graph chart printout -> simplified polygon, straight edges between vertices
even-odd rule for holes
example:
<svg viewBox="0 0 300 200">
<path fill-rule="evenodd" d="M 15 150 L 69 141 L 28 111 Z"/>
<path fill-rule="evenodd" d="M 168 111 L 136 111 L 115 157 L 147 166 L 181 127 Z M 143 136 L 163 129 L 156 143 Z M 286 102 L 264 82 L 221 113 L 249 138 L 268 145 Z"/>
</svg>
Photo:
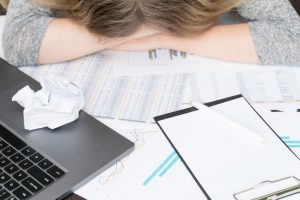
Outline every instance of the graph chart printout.
<svg viewBox="0 0 300 200">
<path fill-rule="evenodd" d="M 114 71 L 123 71 L 129 74 L 133 72 L 139 75 L 144 73 L 162 73 L 189 73 L 188 79 L 190 83 L 191 97 L 187 102 L 192 100 L 204 102 L 208 102 L 238 94 L 243 94 L 251 103 L 274 102 L 288 102 L 300 100 L 300 68 L 287 66 L 271 66 L 265 67 L 256 65 L 248 65 L 237 63 L 230 63 L 207 59 L 184 53 L 179 51 L 169 50 L 151 50 L 147 52 L 113 52 L 113 65 Z"/>
<path fill-rule="evenodd" d="M 20 69 L 37 80 L 45 76 L 52 74 L 65 77 L 82 88 L 85 98 L 85 110 L 92 115 L 99 117 L 135 121 L 146 122 L 151 122 L 154 116 L 165 113 L 174 111 L 181 108 L 183 94 L 189 77 L 185 74 L 162 75 L 140 76 L 114 76 L 112 72 L 111 57 L 106 55 L 98 54 L 67 63 L 34 67 L 24 67 Z"/>
<path fill-rule="evenodd" d="M 130 65 L 137 65 L 135 66 L 144 65 L 165 65 L 182 64 L 195 63 L 195 64 L 200 60 L 199 58 L 195 56 L 189 55 L 187 53 L 174 50 L 149 50 L 148 53 L 142 52 L 137 52 L 131 53 L 121 52 L 116 54 L 120 57 L 121 55 L 120 60 L 124 57 L 123 56 L 127 55 L 128 63 Z"/>
<path fill-rule="evenodd" d="M 263 111 L 265 112 L 260 112 L 261 115 L 266 121 L 280 137 L 283 142 L 300 158 L 300 122 L 299 124 L 300 118 L 300 113 L 298 112 L 294 112 L 290 111 L 286 112 L 271 112 Z"/>
<path fill-rule="evenodd" d="M 208 102 L 227 97 L 232 95 L 241 94 L 251 103 L 283 102 L 294 102 L 300 100 L 300 69 L 281 68 L 269 69 L 265 68 L 258 70 L 250 70 L 224 73 L 226 72 L 219 72 L 201 73 L 190 76 L 190 81 L 191 95 L 194 101 Z"/>
<path fill-rule="evenodd" d="M 227 72 L 241 69 L 245 70 L 250 69 L 258 69 L 262 67 L 258 65 L 250 65 L 238 63 L 233 63 L 210 59 L 189 54 L 184 52 L 173 50 L 159 49 L 161 50 L 153 50 L 141 52 L 132 52 L 116 51 L 112 53 L 113 70 L 115 74 L 116 73 L 124 75 L 138 75 L 161 74 L 188 73 L 199 73 L 204 72 L 223 71 Z"/>
<path fill-rule="evenodd" d="M 207 200 L 199 189 L 193 178 L 186 169 L 184 165 L 164 137 L 158 130 L 154 131 L 149 131 L 141 129 L 137 129 L 135 130 L 118 130 L 119 133 L 135 142 L 136 148 L 134 152 L 126 158 L 122 160 L 112 167 L 94 179 L 84 187 L 75 192 L 87 199 L 92 200 L 106 199 L 107 200 L 132 199 L 139 199 L 150 200 L 154 199 L 199 200 Z"/>
</svg>

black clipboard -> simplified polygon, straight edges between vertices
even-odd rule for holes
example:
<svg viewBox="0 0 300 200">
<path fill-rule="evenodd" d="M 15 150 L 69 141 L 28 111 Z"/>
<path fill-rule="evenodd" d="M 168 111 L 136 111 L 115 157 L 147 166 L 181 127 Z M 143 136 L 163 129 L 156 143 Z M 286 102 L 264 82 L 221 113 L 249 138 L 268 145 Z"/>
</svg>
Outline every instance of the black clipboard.
<svg viewBox="0 0 300 200">
<path fill-rule="evenodd" d="M 159 127 L 162 132 L 181 160 L 201 190 L 208 200 L 212 200 L 212 199 L 196 177 L 180 153 L 164 131 L 162 127 L 160 126 L 159 121 L 170 118 L 196 111 L 198 110 L 198 109 L 194 107 L 190 107 L 185 109 L 169 113 L 154 117 L 154 119 L 156 123 Z M 237 95 L 218 100 L 204 104 L 209 107 L 210 107 L 218 105 L 223 103 L 241 98 L 243 98 L 264 123 L 268 126 L 271 130 L 290 151 L 294 156 L 298 158 L 299 162 L 300 161 L 299 157 L 282 141 L 280 137 L 272 128 L 261 116 L 251 105 L 241 94 Z M 237 199 L 234 195 L 241 193 L 238 190 L 236 194 L 232 194 L 235 199 Z M 266 180 L 265 182 L 275 182 L 279 180 L 274 181 L 270 181 Z M 282 180 L 284 180 L 290 177 L 283 177 Z M 251 188 L 249 189 L 245 189 L 246 192 L 253 188 Z M 259 186 L 262 183 L 258 183 Z M 253 186 L 254 189 L 257 186 Z"/>
</svg>

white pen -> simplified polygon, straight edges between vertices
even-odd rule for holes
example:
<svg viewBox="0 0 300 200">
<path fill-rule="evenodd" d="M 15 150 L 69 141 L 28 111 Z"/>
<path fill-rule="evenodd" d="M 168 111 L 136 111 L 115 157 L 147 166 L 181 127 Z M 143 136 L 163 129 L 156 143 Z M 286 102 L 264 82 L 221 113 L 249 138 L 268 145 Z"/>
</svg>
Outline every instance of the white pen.
<svg viewBox="0 0 300 200">
<path fill-rule="evenodd" d="M 247 137 L 247 138 L 256 142 L 263 142 L 263 138 L 256 133 L 249 129 L 230 119 L 218 113 L 205 105 L 202 104 L 197 102 L 192 102 L 192 105 L 196 108 L 201 111 L 203 111 L 211 116 L 211 117 L 220 122 L 227 125 L 232 128 L 240 131 L 241 133 L 240 135 L 243 137 Z"/>
</svg>

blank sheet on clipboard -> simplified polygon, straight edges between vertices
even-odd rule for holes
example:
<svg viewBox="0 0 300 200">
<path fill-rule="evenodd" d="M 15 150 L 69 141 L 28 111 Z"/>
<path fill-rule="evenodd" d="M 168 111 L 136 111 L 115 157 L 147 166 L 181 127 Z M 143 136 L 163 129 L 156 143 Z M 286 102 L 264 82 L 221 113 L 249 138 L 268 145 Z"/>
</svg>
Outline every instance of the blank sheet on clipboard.
<svg viewBox="0 0 300 200">
<path fill-rule="evenodd" d="M 157 121 L 166 135 L 194 176 L 196 178 L 209 199 L 218 200 L 234 200 L 233 194 L 254 186 L 266 180 L 275 180 L 290 176 L 294 176 L 300 178 L 300 161 L 259 116 L 246 101 L 244 98 L 240 97 L 232 100 L 211 106 L 212 109 L 221 113 L 243 125 L 250 127 L 249 123 L 253 125 L 252 130 L 260 135 L 265 140 L 261 143 L 238 137 L 232 128 L 227 128 L 216 123 L 212 120 L 207 118 L 203 112 L 195 111 L 163 119 Z M 240 117 L 242 112 L 244 117 Z"/>
</svg>

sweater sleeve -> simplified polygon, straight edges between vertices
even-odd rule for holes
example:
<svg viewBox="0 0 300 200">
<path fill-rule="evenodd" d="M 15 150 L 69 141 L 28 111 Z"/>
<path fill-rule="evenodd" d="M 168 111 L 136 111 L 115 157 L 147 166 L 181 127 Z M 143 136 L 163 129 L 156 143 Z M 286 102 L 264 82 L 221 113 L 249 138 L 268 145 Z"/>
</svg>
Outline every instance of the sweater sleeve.
<svg viewBox="0 0 300 200">
<path fill-rule="evenodd" d="M 249 20 L 249 27 L 254 45 L 261 64 L 266 65 L 300 65 L 300 18 L 299 16 L 288 0 L 248 0 L 238 9 L 241 15 Z"/>
<path fill-rule="evenodd" d="M 7 12 L 6 20 L 4 28 L 3 39 L 3 47 L 4 53 L 6 60 L 12 64 L 17 66 L 36 65 L 38 57 L 39 51 L 43 38 L 45 32 L 49 23 L 53 17 L 53 11 L 49 9 L 41 8 L 37 6 L 32 4 L 29 0 L 10 0 Z"/>
</svg>

